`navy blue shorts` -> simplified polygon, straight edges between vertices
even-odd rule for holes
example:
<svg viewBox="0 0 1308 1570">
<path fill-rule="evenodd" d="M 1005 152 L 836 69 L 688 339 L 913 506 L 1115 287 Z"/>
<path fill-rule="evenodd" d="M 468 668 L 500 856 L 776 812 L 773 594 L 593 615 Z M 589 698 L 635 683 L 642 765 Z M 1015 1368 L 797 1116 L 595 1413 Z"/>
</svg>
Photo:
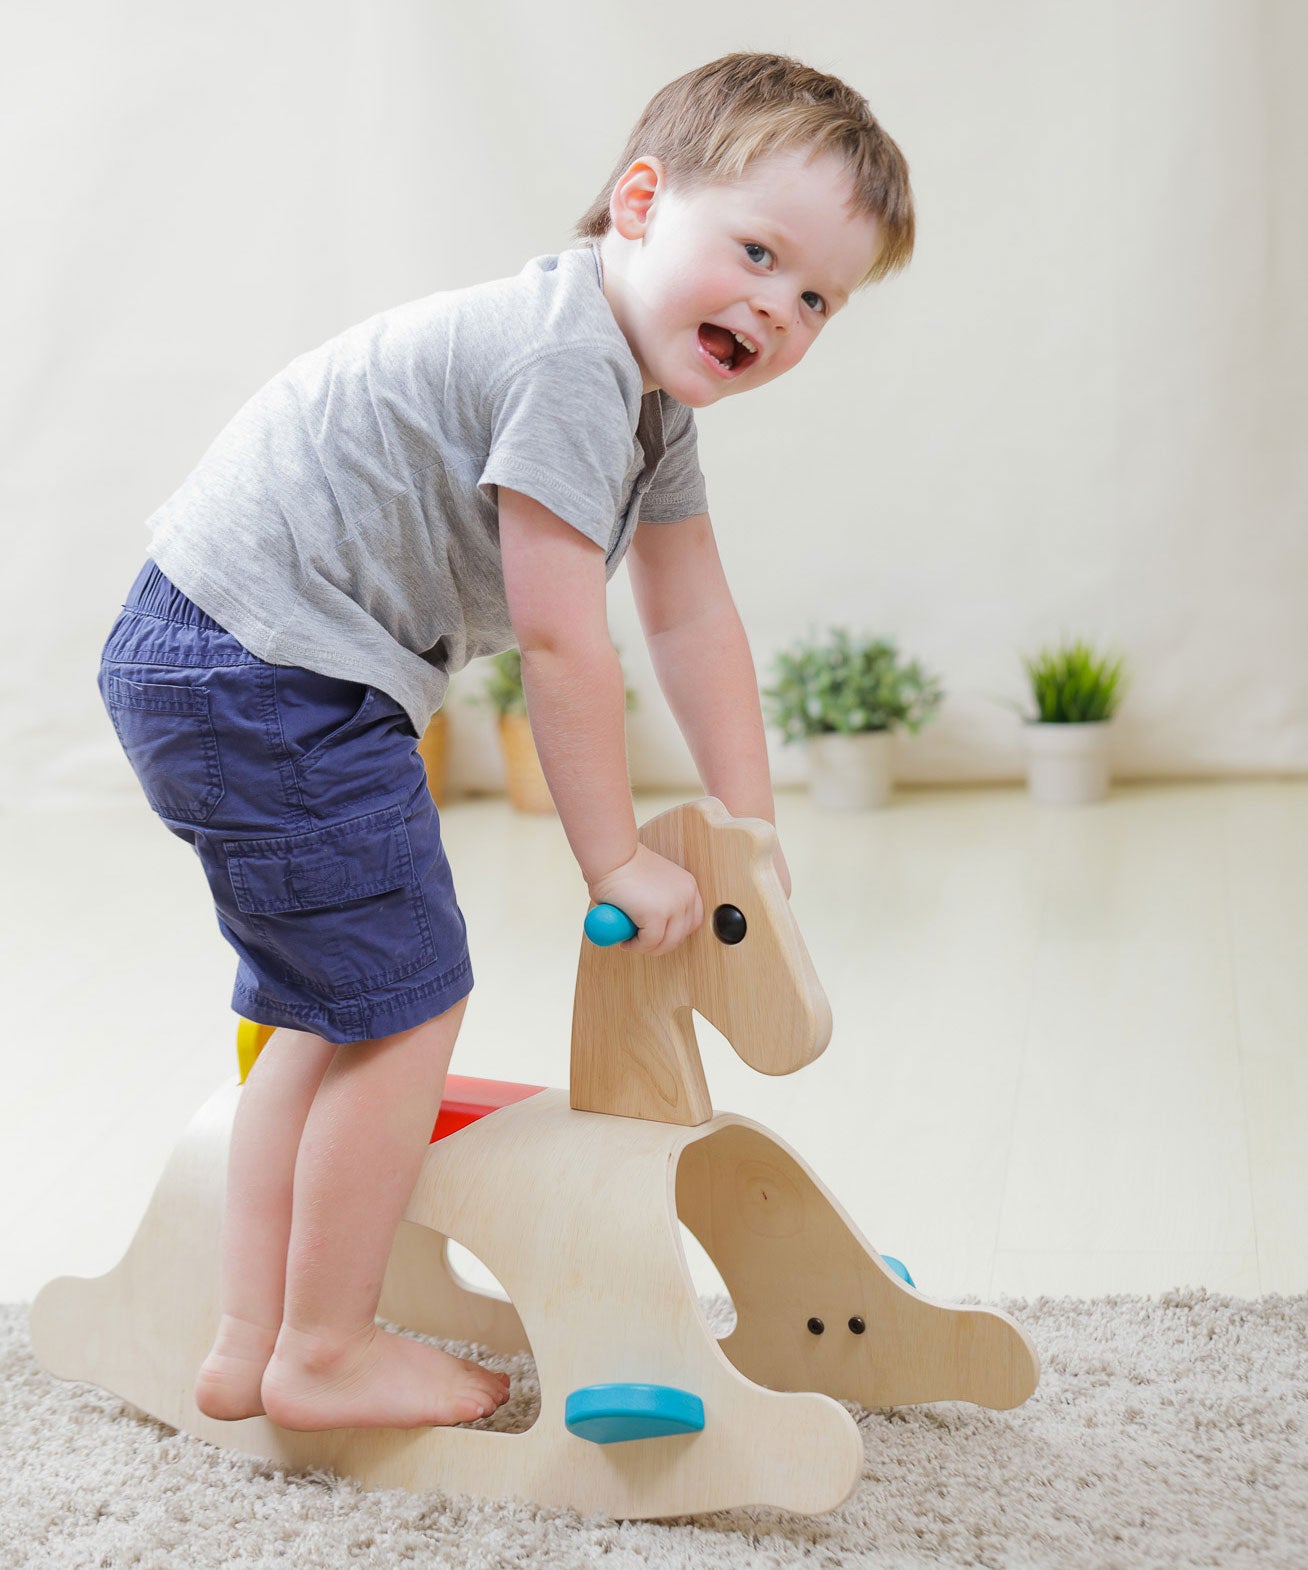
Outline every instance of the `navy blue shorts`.
<svg viewBox="0 0 1308 1570">
<path fill-rule="evenodd" d="M 340 1045 L 392 1034 L 442 1014 L 470 992 L 473 982 L 464 927 L 412 723 L 402 706 L 379 689 L 261 660 L 195 606 L 149 561 L 134 584 L 103 650 L 98 686 L 124 750 L 154 810 L 172 832 L 193 846 L 204 868 L 222 932 L 239 957 L 232 1007 L 253 1022 L 304 1029 Z"/>
</svg>

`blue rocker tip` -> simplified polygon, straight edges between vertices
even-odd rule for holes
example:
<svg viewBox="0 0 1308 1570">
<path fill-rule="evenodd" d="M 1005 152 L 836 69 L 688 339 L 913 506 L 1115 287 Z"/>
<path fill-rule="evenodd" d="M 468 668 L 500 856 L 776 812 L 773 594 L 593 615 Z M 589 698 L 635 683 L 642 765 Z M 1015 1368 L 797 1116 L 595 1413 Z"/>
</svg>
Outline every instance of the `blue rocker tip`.
<svg viewBox="0 0 1308 1570">
<path fill-rule="evenodd" d="M 613 1383 L 583 1387 L 570 1393 L 565 1404 L 565 1425 L 570 1433 L 599 1445 L 698 1432 L 706 1426 L 702 1399 L 692 1393 L 672 1387 L 634 1383 Z"/>
</svg>

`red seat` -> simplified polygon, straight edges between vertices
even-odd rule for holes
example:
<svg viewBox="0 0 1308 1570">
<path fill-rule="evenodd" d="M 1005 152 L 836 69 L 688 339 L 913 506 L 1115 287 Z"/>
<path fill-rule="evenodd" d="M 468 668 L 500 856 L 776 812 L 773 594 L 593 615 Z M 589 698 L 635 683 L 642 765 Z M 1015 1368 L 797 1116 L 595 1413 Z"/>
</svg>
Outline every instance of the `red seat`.
<svg viewBox="0 0 1308 1570">
<path fill-rule="evenodd" d="M 435 1142 L 465 1127 L 491 1112 L 534 1095 L 547 1087 L 449 1075 L 431 1141 Z"/>
</svg>

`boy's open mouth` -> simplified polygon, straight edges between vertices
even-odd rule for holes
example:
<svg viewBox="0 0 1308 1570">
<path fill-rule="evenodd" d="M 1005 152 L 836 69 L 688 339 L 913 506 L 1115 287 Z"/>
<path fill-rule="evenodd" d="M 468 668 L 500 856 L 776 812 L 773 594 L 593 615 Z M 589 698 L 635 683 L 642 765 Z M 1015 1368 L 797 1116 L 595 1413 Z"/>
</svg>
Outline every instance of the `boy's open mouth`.
<svg viewBox="0 0 1308 1570">
<path fill-rule="evenodd" d="M 716 324 L 705 322 L 700 324 L 698 335 L 700 345 L 724 370 L 734 373 L 740 373 L 758 358 L 758 352 L 747 350 L 730 330 Z"/>
</svg>

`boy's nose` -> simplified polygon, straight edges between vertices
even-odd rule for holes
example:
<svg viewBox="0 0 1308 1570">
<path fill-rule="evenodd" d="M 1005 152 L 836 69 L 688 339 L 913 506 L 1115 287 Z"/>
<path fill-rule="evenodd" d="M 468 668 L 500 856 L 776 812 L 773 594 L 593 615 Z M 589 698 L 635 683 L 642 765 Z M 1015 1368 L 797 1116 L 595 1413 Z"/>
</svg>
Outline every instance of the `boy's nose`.
<svg viewBox="0 0 1308 1570">
<path fill-rule="evenodd" d="M 774 299 L 770 301 L 758 301 L 754 308 L 755 321 L 757 330 L 755 336 L 765 354 L 770 353 L 777 344 L 784 340 L 785 335 L 795 318 L 786 308 Z"/>
</svg>

